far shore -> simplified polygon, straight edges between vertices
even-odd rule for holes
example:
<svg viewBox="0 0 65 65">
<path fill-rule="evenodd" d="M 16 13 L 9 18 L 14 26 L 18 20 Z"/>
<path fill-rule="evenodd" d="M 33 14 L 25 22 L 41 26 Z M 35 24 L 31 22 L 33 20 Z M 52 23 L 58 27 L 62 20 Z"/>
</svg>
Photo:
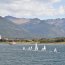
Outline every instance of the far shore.
<svg viewBox="0 0 65 65">
<path fill-rule="evenodd" d="M 15 42 L 16 44 L 26 44 L 27 45 L 27 44 L 36 44 L 37 43 L 37 44 L 51 44 L 52 45 L 52 44 L 65 44 L 65 42 L 53 42 L 53 43 L 39 43 L 39 42 Z M 0 42 L 0 44 L 10 44 L 10 42 Z M 12 43 L 12 42 L 11 43 Z M 13 45 L 13 44 L 12 45 Z"/>
</svg>

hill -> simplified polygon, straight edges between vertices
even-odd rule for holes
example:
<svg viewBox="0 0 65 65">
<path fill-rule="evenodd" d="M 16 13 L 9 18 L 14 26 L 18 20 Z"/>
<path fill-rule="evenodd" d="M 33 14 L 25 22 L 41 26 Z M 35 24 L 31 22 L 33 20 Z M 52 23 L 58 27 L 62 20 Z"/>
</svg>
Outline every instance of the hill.
<svg viewBox="0 0 65 65">
<path fill-rule="evenodd" d="M 16 33 L 15 35 L 16 37 L 23 37 L 26 38 L 27 37 L 28 38 L 32 37 L 32 38 L 55 38 L 55 37 L 65 37 L 65 18 L 60 19 L 59 17 L 58 19 L 47 19 L 47 20 L 41 20 L 37 18 L 34 18 L 34 19 L 26 19 L 26 18 L 16 18 L 17 17 L 7 16 L 3 18 L 6 19 L 9 21 L 9 25 L 6 25 L 10 27 L 12 26 L 13 29 L 13 31 L 15 31 Z M 10 36 L 11 35 L 11 31 L 9 31 Z M 14 25 L 12 26 L 12 24 L 11 23 L 13 23 Z M 23 34 L 21 34 L 23 32 Z M 31 36 L 29 37 L 29 36 Z M 8 23 L 8 22 L 7 22 Z M 2 27 L 2 26 L 1 26 Z M 13 32 L 14 33 L 14 32 Z M 14 34 L 13 35 L 14 35 Z M 18 35 L 17 35 L 18 34 Z"/>
</svg>

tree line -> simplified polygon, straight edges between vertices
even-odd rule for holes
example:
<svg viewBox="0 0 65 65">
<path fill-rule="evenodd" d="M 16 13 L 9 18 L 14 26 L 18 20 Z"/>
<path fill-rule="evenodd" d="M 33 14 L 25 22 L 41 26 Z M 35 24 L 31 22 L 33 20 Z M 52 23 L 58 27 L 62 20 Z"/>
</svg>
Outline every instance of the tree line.
<svg viewBox="0 0 65 65">
<path fill-rule="evenodd" d="M 4 39 L 0 39 L 0 42 L 13 42 L 11 41 L 20 42 L 35 42 L 44 43 L 48 43 L 61 42 L 65 42 L 65 38 L 63 37 L 59 37 L 55 38 L 46 38 L 34 39 L 36 38 L 32 39 L 7 39 L 9 40 Z"/>
</svg>

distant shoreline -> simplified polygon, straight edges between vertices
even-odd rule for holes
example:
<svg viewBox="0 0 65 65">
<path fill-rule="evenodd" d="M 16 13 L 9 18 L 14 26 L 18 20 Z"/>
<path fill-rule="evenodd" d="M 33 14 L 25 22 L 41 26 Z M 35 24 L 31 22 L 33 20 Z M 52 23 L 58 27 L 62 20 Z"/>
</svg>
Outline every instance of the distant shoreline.
<svg viewBox="0 0 65 65">
<path fill-rule="evenodd" d="M 53 42 L 53 43 L 39 43 L 39 42 L 15 42 L 16 44 L 36 44 L 37 43 L 37 44 L 51 44 L 52 45 L 52 44 L 65 44 L 65 42 Z M 10 44 L 10 42 L 0 42 L 0 44 Z M 12 44 L 12 45 L 14 45 Z M 12 42 L 11 43 L 12 43 Z"/>
</svg>

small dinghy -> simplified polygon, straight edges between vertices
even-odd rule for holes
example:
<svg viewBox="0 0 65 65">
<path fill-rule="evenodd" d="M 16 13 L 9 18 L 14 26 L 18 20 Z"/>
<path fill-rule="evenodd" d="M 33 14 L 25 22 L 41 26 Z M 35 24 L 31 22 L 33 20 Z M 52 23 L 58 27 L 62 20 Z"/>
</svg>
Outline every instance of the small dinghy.
<svg viewBox="0 0 65 65">
<path fill-rule="evenodd" d="M 42 51 L 46 51 L 46 46 L 44 44 L 44 47 L 40 50 Z"/>
<path fill-rule="evenodd" d="M 55 47 L 54 52 L 57 52 L 57 49 Z"/>
</svg>

